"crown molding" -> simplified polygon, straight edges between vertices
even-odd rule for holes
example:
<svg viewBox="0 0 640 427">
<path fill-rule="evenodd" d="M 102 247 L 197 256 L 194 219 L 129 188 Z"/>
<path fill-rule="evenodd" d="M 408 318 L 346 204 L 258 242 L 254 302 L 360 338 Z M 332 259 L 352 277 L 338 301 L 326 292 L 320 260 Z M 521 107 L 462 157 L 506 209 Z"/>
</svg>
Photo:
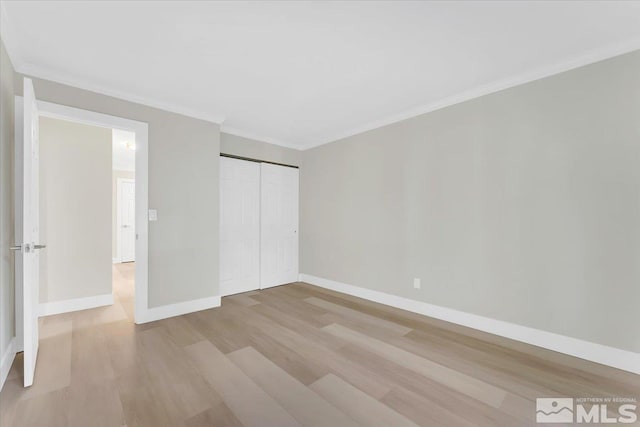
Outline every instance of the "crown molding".
<svg viewBox="0 0 640 427">
<path fill-rule="evenodd" d="M 526 73 L 500 80 L 453 95 L 440 100 L 398 113 L 390 115 L 343 132 L 337 133 L 331 137 L 323 139 L 315 143 L 301 145 L 299 149 L 306 150 L 330 143 L 339 141 L 348 137 L 356 135 L 428 113 L 503 90 L 555 75 L 597 62 L 635 51 L 640 49 L 640 37 L 603 48 L 593 50 L 584 54 L 576 56 L 550 66 L 542 67 Z"/>
<path fill-rule="evenodd" d="M 221 124 L 224 120 L 224 116 L 209 113 L 192 109 L 184 106 L 162 101 L 148 97 L 138 96 L 127 93 L 102 86 L 63 76 L 55 72 L 45 68 L 26 63 L 22 60 L 18 53 L 18 48 L 13 45 L 12 30 L 10 21 L 7 15 L 5 3 L 0 1 L 0 35 L 7 51 L 7 53 L 15 71 L 21 74 L 46 80 L 127 101 L 170 112 L 218 124 Z"/>
<path fill-rule="evenodd" d="M 221 133 L 225 133 L 249 139 L 267 143 L 280 146 L 291 149 L 300 151 L 305 149 L 299 145 L 262 135 L 231 126 L 223 124 L 221 126 Z"/>
<path fill-rule="evenodd" d="M 134 95 L 102 86 L 62 76 L 50 70 L 30 64 L 24 64 L 15 67 L 16 71 L 21 74 L 73 87 L 130 102 L 143 105 L 165 111 L 218 124 L 218 125 L 224 121 L 224 116 L 196 110 L 176 104 L 163 101 L 148 97 Z"/>
<path fill-rule="evenodd" d="M 640 49 L 640 37 L 590 51 L 549 66 L 543 67 L 512 77 L 502 79 L 464 91 L 442 99 L 407 110 L 380 118 L 324 138 L 319 138 L 314 142 L 296 144 L 236 127 L 223 124 L 226 117 L 147 97 L 137 96 L 117 90 L 62 76 L 50 70 L 22 62 L 17 49 L 12 43 L 11 30 L 4 3 L 0 1 L 0 33 L 10 59 L 16 72 L 131 102 L 218 124 L 223 132 L 288 148 L 302 151 L 317 147 L 412 118 L 486 95 L 548 77 L 587 65 Z"/>
</svg>

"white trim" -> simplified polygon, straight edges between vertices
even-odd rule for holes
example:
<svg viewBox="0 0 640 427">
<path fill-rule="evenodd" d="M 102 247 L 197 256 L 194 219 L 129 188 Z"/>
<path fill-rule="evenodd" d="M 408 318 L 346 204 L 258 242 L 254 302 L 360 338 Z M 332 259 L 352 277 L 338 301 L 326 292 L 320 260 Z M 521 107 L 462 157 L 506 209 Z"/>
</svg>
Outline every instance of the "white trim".
<svg viewBox="0 0 640 427">
<path fill-rule="evenodd" d="M 300 274 L 299 280 L 313 285 L 365 299 L 471 328 L 573 356 L 638 374 L 640 374 L 640 353 L 636 353 L 558 334 L 464 312 L 448 308 L 385 293 L 305 274 Z"/>
<path fill-rule="evenodd" d="M 117 257 L 113 257 L 112 259 L 112 263 L 115 264 L 121 263 L 120 259 Z"/>
<path fill-rule="evenodd" d="M 110 129 L 116 128 L 133 132 L 140 130 L 148 125 L 142 122 L 82 109 L 54 103 L 46 101 L 38 100 L 38 107 L 40 115 L 46 117 L 62 120 L 65 120 L 92 126 L 102 127 Z M 137 140 L 136 142 L 136 156 L 138 151 Z"/>
<path fill-rule="evenodd" d="M 136 140 L 136 186 L 135 190 L 136 196 L 136 231 L 137 237 L 136 244 L 135 299 L 135 315 L 136 323 L 141 323 L 137 320 L 144 318 L 148 307 L 148 184 L 149 180 L 148 173 L 148 124 L 143 122 L 128 119 L 38 100 L 39 113 L 43 116 L 108 128 L 115 128 L 134 132 Z M 18 301 L 18 292 L 16 292 L 16 314 L 22 301 Z M 16 321 L 16 331 L 20 330 L 20 325 Z M 21 110 L 16 110 L 16 121 L 18 116 Z M 16 96 L 16 103 L 18 103 L 21 97 Z M 18 138 L 18 130 L 15 137 Z"/>
<path fill-rule="evenodd" d="M 64 77 L 53 71 L 35 65 L 18 62 L 13 64 L 15 71 L 23 75 L 47 80 L 76 88 L 108 96 L 122 100 L 159 109 L 165 111 L 214 123 L 219 124 L 224 121 L 224 116 L 203 111 L 191 109 L 185 106 L 163 101 L 149 97 L 136 95 L 103 86 L 72 78 Z"/>
<path fill-rule="evenodd" d="M 23 135 L 24 131 L 23 116 L 23 98 L 16 96 L 14 100 L 14 181 L 14 245 L 21 245 L 23 241 L 23 231 L 22 222 L 18 219 L 22 218 L 23 202 L 22 186 L 23 178 Z M 16 341 L 16 351 L 24 351 L 23 304 L 23 286 L 22 251 L 14 251 L 14 298 L 15 308 L 14 312 Z"/>
<path fill-rule="evenodd" d="M 548 66 L 538 68 L 528 72 L 496 81 L 470 89 L 424 105 L 387 116 L 333 135 L 332 137 L 323 139 L 310 144 L 301 144 L 296 147 L 302 151 L 333 142 L 408 119 L 503 90 L 521 85 L 558 74 L 640 49 L 640 37 L 600 49 L 593 50 L 584 54 L 572 57 L 559 63 Z"/>
<path fill-rule="evenodd" d="M 111 305 L 114 303 L 113 293 L 106 294 L 88 297 L 78 298 L 67 300 L 44 303 L 40 303 L 39 308 L 39 315 L 40 317 L 65 313 L 89 309 Z"/>
<path fill-rule="evenodd" d="M 4 5 L 0 2 L 1 33 L 7 52 L 16 72 L 132 102 L 187 116 L 219 124 L 223 132 L 302 151 L 326 144 L 414 117 L 509 88 L 554 75 L 640 49 L 640 38 L 636 38 L 589 51 L 589 52 L 571 57 L 558 63 L 538 68 L 534 70 L 476 87 L 421 106 L 386 116 L 335 134 L 328 138 L 323 138 L 314 142 L 297 144 L 281 140 L 231 126 L 223 126 L 227 116 L 189 108 L 185 106 L 163 101 L 149 97 L 133 95 L 129 93 L 61 75 L 55 71 L 23 62 L 12 42 L 9 20 Z"/>
<path fill-rule="evenodd" d="M 213 296 L 184 302 L 151 308 L 149 308 L 141 319 L 136 319 L 136 323 L 146 323 L 190 313 L 209 309 L 213 308 L 220 307 L 221 303 L 221 296 Z"/>
<path fill-rule="evenodd" d="M 114 259 L 119 263 L 123 262 L 122 259 L 122 240 L 121 236 L 122 232 L 121 217 L 121 206 L 122 184 L 125 182 L 133 183 L 135 186 L 135 178 L 130 178 L 118 177 L 116 180 L 116 240 L 116 247 L 117 255 Z"/>
<path fill-rule="evenodd" d="M 3 387 L 16 355 L 16 339 L 14 336 L 10 341 L 8 346 L 0 361 L 0 392 Z"/>
<path fill-rule="evenodd" d="M 195 118 L 219 124 L 222 132 L 302 151 L 336 141 L 424 114 L 486 95 L 544 78 L 640 49 L 640 38 L 628 40 L 572 57 L 559 63 L 542 67 L 514 76 L 502 79 L 461 92 L 433 102 L 377 119 L 311 143 L 302 143 L 298 144 L 281 140 L 224 124 L 226 116 L 198 110 L 148 97 L 132 95 L 121 91 L 67 77 L 63 77 L 56 72 L 21 61 L 11 43 L 8 21 L 3 5 L 3 14 L 2 37 L 16 72 L 128 101 Z"/>
<path fill-rule="evenodd" d="M 304 150 L 300 144 L 295 144 L 291 142 L 286 142 L 281 140 L 258 134 L 242 129 L 226 125 L 223 123 L 220 127 L 220 132 L 245 138 L 257 141 L 271 144 L 281 146 L 287 148 L 293 149 L 299 151 Z"/>
</svg>

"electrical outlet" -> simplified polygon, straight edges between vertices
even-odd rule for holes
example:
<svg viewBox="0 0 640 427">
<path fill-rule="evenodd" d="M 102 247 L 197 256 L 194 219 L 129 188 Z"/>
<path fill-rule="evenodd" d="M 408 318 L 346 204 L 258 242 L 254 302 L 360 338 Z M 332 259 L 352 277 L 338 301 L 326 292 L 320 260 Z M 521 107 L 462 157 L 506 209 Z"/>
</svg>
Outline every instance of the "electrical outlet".
<svg viewBox="0 0 640 427">
<path fill-rule="evenodd" d="M 414 278 L 413 281 L 413 287 L 416 289 L 420 289 L 421 287 L 421 279 L 419 278 Z"/>
</svg>

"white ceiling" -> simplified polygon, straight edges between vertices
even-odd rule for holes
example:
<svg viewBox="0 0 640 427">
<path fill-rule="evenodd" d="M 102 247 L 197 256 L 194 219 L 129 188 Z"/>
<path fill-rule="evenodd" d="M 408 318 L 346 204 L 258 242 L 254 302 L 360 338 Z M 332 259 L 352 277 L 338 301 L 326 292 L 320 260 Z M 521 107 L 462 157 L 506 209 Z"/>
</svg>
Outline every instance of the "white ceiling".
<svg viewBox="0 0 640 427">
<path fill-rule="evenodd" d="M 114 170 L 131 171 L 135 171 L 135 151 L 127 148 L 127 143 L 131 143 L 135 144 L 135 134 L 136 133 L 117 129 L 112 129 L 112 162 Z"/>
<path fill-rule="evenodd" d="M 221 123 L 225 131 L 298 148 L 310 147 L 500 89 L 640 48 L 640 2 L 399 2 L 91 2 L 3 2 L 2 36 L 18 71 Z"/>
</svg>

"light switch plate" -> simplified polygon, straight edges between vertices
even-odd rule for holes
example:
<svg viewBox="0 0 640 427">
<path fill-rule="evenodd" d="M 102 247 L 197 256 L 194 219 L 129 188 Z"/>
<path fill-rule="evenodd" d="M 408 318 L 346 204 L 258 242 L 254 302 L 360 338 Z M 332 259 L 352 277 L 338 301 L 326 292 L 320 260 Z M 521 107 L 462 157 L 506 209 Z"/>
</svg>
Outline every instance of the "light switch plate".
<svg viewBox="0 0 640 427">
<path fill-rule="evenodd" d="M 157 210 L 153 209 L 149 209 L 148 214 L 148 220 L 151 221 L 157 221 L 158 217 L 157 214 Z"/>
<path fill-rule="evenodd" d="M 416 289 L 420 289 L 421 287 L 421 279 L 419 278 L 414 278 L 413 283 L 413 287 Z"/>
</svg>

